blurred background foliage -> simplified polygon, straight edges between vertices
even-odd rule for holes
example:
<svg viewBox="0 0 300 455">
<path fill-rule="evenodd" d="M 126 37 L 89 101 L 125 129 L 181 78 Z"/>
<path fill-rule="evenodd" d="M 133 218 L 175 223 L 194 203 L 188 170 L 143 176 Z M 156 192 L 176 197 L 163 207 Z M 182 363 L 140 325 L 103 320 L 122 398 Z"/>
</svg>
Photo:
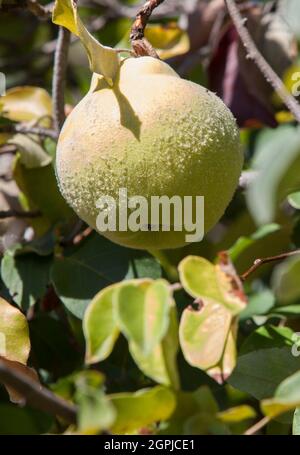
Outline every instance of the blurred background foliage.
<svg viewBox="0 0 300 455">
<path fill-rule="evenodd" d="M 6 77 L 6 95 L 0 98 L 0 240 L 1 262 L 0 294 L 6 302 L 0 305 L 0 317 L 4 318 L 7 301 L 14 310 L 19 309 L 18 318 L 26 317 L 29 333 L 18 334 L 19 327 L 12 326 L 15 336 L 31 342 L 28 365 L 35 369 L 42 383 L 67 399 L 76 402 L 81 410 L 77 429 L 28 406 L 20 407 L 10 403 L 5 387 L 0 388 L 0 433 L 24 434 L 73 432 L 90 433 L 108 430 L 118 433 L 204 434 L 241 434 L 257 419 L 265 415 L 272 416 L 279 399 L 289 412 L 271 421 L 262 431 L 267 434 L 300 434 L 300 412 L 290 412 L 300 405 L 299 388 L 300 361 L 295 346 L 299 340 L 295 334 L 300 332 L 300 256 L 260 267 L 243 285 L 249 302 L 239 316 L 239 327 L 236 335 L 237 364 L 232 375 L 219 380 L 203 368 L 192 366 L 180 351 L 177 364 L 182 387 L 175 405 L 173 395 L 155 380 L 136 353 L 129 353 L 125 336 L 119 337 L 111 354 L 91 368 L 85 364 L 85 340 L 82 327 L 82 318 L 86 308 L 97 293 L 111 284 L 134 278 L 169 278 L 168 271 L 188 255 L 202 256 L 213 263 L 220 251 L 227 250 L 239 275 L 246 271 L 255 259 L 275 255 L 300 248 L 300 131 L 296 121 L 247 54 L 227 13 L 223 0 L 167 0 L 155 10 L 146 31 L 146 36 L 159 53 L 181 76 L 207 87 L 218 94 L 231 109 L 239 124 L 245 159 L 244 171 L 234 198 L 222 219 L 201 243 L 166 252 L 162 268 L 158 260 L 145 252 L 129 250 L 112 243 L 93 232 L 79 220 L 63 200 L 57 187 L 54 168 L 55 138 L 12 132 L 16 124 L 31 127 L 52 128 L 52 104 L 51 97 L 54 54 L 57 42 L 57 28 L 48 17 L 37 17 L 26 6 L 26 1 L 2 0 L 0 8 L 0 70 Z M 284 82 L 289 91 L 299 95 L 300 61 L 298 44 L 300 37 L 300 2 L 295 0 L 237 2 L 258 48 Z M 140 1 L 80 0 L 78 4 L 80 16 L 89 30 L 102 44 L 119 48 L 130 48 L 129 31 Z M 72 35 L 68 59 L 65 110 L 67 115 L 88 90 L 91 77 L 85 52 L 78 39 Z M 193 300 L 184 290 L 174 293 L 179 316 Z M 260 406 L 260 400 L 273 398 L 273 402 Z M 41 0 L 40 4 L 51 8 L 52 2 Z M 17 356 L 16 361 L 26 364 L 27 359 Z M 223 330 L 221 320 L 214 330 Z M 32 215 L 22 216 L 22 211 L 29 211 Z"/>
</svg>

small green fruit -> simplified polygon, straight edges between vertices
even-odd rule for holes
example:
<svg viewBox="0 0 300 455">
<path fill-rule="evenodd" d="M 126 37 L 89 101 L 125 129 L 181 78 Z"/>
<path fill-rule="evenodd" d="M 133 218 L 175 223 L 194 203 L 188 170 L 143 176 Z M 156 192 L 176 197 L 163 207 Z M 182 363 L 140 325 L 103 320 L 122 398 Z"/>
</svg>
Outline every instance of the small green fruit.
<svg viewBox="0 0 300 455">
<path fill-rule="evenodd" d="M 96 221 L 99 211 L 96 204 L 100 197 L 109 195 L 118 200 L 119 188 L 126 188 L 129 196 L 144 196 L 150 201 L 150 196 L 205 196 L 205 233 L 214 226 L 223 214 L 232 197 L 237 185 L 243 161 L 239 139 L 239 132 L 232 114 L 220 99 L 206 89 L 194 83 L 181 79 L 165 62 L 149 57 L 127 58 L 122 62 L 118 77 L 112 89 L 102 76 L 94 74 L 90 90 L 68 117 L 60 134 L 57 151 L 57 176 L 62 194 L 81 219 L 97 230 Z M 147 249 L 177 248 L 184 245 L 186 232 L 154 232 L 150 230 L 146 232 L 106 232 L 102 234 L 115 242 L 132 248 Z"/>
</svg>

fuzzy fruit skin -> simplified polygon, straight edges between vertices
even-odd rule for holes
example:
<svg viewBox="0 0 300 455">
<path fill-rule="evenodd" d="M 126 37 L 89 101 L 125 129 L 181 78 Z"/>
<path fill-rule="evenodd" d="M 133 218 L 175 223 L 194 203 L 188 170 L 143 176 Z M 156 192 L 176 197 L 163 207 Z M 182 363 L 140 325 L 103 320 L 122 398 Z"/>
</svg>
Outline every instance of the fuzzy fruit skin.
<svg viewBox="0 0 300 455">
<path fill-rule="evenodd" d="M 181 79 L 166 63 L 150 57 L 128 58 L 122 62 L 120 72 L 113 88 L 109 87 L 102 76 L 94 75 L 90 90 L 69 115 L 59 137 L 56 159 L 56 169 L 60 190 L 67 201 L 79 216 L 92 227 L 96 229 L 96 219 L 99 213 L 95 203 L 99 197 L 109 195 L 117 199 L 119 188 L 127 188 L 128 196 L 140 195 L 149 198 L 153 196 L 205 196 L 205 233 L 214 226 L 223 214 L 236 189 L 243 162 L 238 131 L 234 117 L 221 100 L 206 89 L 194 83 Z M 185 232 L 160 232 L 110 232 L 100 233 L 111 240 L 124 246 L 141 249 L 154 249 L 177 248 L 185 245 Z"/>
</svg>

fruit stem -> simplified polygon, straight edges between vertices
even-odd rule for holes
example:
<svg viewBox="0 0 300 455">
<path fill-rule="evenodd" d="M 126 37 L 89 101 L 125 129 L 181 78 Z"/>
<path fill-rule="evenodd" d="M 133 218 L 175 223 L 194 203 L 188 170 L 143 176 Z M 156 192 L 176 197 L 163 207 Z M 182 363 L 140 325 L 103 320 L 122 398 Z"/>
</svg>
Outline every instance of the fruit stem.
<svg viewBox="0 0 300 455">
<path fill-rule="evenodd" d="M 165 0 L 148 0 L 141 8 L 138 12 L 135 19 L 131 29 L 130 39 L 131 41 L 133 50 L 136 57 L 145 56 L 150 56 L 155 58 L 159 58 L 155 50 L 149 42 L 144 36 L 144 32 L 147 24 L 154 9 L 160 5 Z"/>
<path fill-rule="evenodd" d="M 178 281 L 179 277 L 177 269 L 170 261 L 165 253 L 161 250 L 153 249 L 148 250 L 148 252 L 156 259 L 157 259 L 161 266 L 164 270 L 169 280 L 172 282 Z"/>
</svg>

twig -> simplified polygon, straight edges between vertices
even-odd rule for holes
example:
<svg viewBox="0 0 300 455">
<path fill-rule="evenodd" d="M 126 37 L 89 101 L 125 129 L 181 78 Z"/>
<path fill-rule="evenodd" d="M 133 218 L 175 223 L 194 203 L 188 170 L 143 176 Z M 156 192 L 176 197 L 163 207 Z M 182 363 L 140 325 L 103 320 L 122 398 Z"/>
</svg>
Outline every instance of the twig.
<svg viewBox="0 0 300 455">
<path fill-rule="evenodd" d="M 14 144 L 7 144 L 7 143 L 0 146 L 0 156 L 7 154 L 14 154 L 16 153 L 18 149 L 17 148 Z"/>
<path fill-rule="evenodd" d="M 257 47 L 244 24 L 244 21 L 234 0 L 225 0 L 226 5 L 229 13 L 239 35 L 244 46 L 248 52 L 248 57 L 252 59 L 256 64 L 266 79 L 277 93 L 299 123 L 300 123 L 300 105 L 296 100 L 289 92 L 281 80 L 260 52 Z"/>
<path fill-rule="evenodd" d="M 244 434 L 245 435 L 253 435 L 263 428 L 265 426 L 270 422 L 270 418 L 266 416 L 247 430 Z"/>
<path fill-rule="evenodd" d="M 57 415 L 63 418 L 70 423 L 76 423 L 77 409 L 74 405 L 64 400 L 36 382 L 29 379 L 27 376 L 20 372 L 8 367 L 0 358 L 0 381 L 9 386 L 25 397 L 28 404 L 34 407 L 52 415 Z"/>
<path fill-rule="evenodd" d="M 32 13 L 39 18 L 43 19 L 47 19 L 51 18 L 51 12 L 45 7 L 40 4 L 39 3 L 38 1 L 34 0 L 27 0 L 26 2 L 28 10 Z"/>
<path fill-rule="evenodd" d="M 145 4 L 139 11 L 137 14 L 131 30 L 130 38 L 134 52 L 135 52 L 136 56 L 151 56 L 155 58 L 159 58 L 158 57 L 157 53 L 149 42 L 144 36 L 145 28 L 149 20 L 153 10 L 161 4 L 165 0 L 148 0 Z"/>
<path fill-rule="evenodd" d="M 52 129 L 48 128 L 44 128 L 36 126 L 30 127 L 24 125 L 18 124 L 10 124 L 6 125 L 0 126 L 0 133 L 15 133 L 28 134 L 32 134 L 44 137 L 49 137 L 55 140 L 56 140 L 58 136 L 56 132 Z"/>
<path fill-rule="evenodd" d="M 56 48 L 54 60 L 53 77 L 52 92 L 53 102 L 54 124 L 55 131 L 56 131 L 58 135 L 60 131 L 65 119 L 65 113 L 64 109 L 65 101 L 64 97 L 65 77 L 66 73 L 68 52 L 70 41 L 70 32 L 63 27 L 59 27 L 59 30 Z"/>
<path fill-rule="evenodd" d="M 282 260 L 300 254 L 300 249 L 297 249 L 297 250 L 270 257 L 256 259 L 251 267 L 245 272 L 240 276 L 241 280 L 244 281 L 255 271 L 261 266 L 265 264 Z"/>
<path fill-rule="evenodd" d="M 37 211 L 24 211 L 9 209 L 11 210 L 5 210 L 0 211 L 0 219 L 4 219 L 13 217 L 20 218 L 35 218 L 41 216 L 41 212 Z"/>
</svg>

